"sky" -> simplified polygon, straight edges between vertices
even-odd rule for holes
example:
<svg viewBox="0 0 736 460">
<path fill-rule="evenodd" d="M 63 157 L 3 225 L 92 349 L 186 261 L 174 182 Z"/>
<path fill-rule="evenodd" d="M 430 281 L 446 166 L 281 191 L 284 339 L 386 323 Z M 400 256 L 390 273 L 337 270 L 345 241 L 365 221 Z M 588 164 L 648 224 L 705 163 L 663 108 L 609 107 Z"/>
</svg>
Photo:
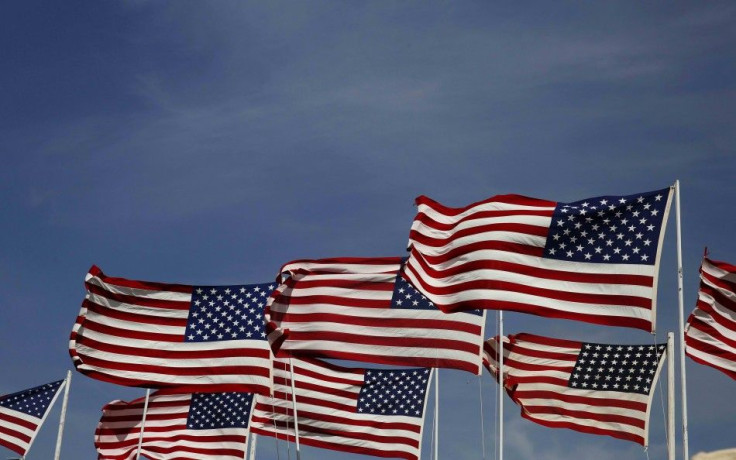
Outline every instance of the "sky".
<svg viewBox="0 0 736 460">
<path fill-rule="evenodd" d="M 111 276 L 187 284 L 246 284 L 272 281 L 283 263 L 300 258 L 404 255 L 417 195 L 426 195 L 449 206 L 462 206 L 497 194 L 512 193 L 559 201 L 660 189 L 681 180 L 685 316 L 695 307 L 700 259 L 707 245 L 712 258 L 736 263 L 733 204 L 736 200 L 736 5 L 730 2 L 529 2 L 519 3 L 411 1 L 338 2 L 156 1 L 104 2 L 5 1 L 0 6 L 0 35 L 3 69 L 0 73 L 0 333 L 4 339 L 0 359 L 0 395 L 60 379 L 72 368 L 66 342 L 84 296 L 83 276 L 94 263 Z M 653 459 L 665 457 L 664 391 L 657 390 L 652 408 L 649 451 L 627 441 L 538 426 L 522 418 L 509 399 L 504 406 L 505 459 Z M 448 370 L 440 372 L 440 458 L 493 460 L 497 385 L 490 377 Z M 660 266 L 656 337 L 640 331 L 506 313 L 505 331 L 611 343 L 651 343 L 678 329 L 675 213 L 671 213 Z M 736 383 L 718 371 L 687 360 L 690 453 L 733 447 Z M 143 396 L 143 390 L 110 385 L 74 372 L 61 458 L 94 459 L 93 433 L 104 403 Z M 53 455 L 60 404 L 55 406 L 26 460 L 48 459 Z M 287 446 L 264 438 L 258 444 L 258 459 L 287 459 Z M 304 447 L 302 459 L 359 459 L 363 457 Z M 429 458 L 431 439 L 426 429 L 422 458 Z M 489 337 L 495 326 L 493 312 L 486 323 Z"/>
</svg>

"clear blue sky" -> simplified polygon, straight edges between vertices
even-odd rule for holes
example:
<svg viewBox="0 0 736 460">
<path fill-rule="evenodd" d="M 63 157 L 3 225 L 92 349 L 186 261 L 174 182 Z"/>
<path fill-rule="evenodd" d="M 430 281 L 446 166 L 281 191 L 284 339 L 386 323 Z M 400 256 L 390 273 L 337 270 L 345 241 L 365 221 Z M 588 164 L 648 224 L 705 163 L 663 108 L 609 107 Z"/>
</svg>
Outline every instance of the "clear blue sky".
<svg viewBox="0 0 736 460">
<path fill-rule="evenodd" d="M 518 193 L 552 200 L 571 201 L 604 194 L 627 194 L 661 188 L 681 179 L 686 315 L 694 306 L 702 248 L 708 244 L 714 258 L 735 262 L 736 141 L 736 6 L 732 2 L 596 3 L 527 2 L 523 5 L 495 5 L 488 2 L 293 2 L 5 1 L 0 6 L 0 152 L 3 161 L 0 170 L 0 331 L 4 343 L 0 357 L 0 394 L 62 378 L 71 365 L 66 341 L 84 295 L 83 277 L 93 263 L 113 276 L 193 284 L 254 283 L 273 279 L 281 264 L 294 258 L 403 255 L 417 195 L 425 194 L 448 205 L 462 205 L 500 193 Z M 517 406 L 506 404 L 506 459 L 558 460 L 572 458 L 647 459 L 640 447 L 620 440 L 544 428 L 520 418 Z M 688 361 L 691 453 L 733 446 L 736 383 L 712 369 Z M 478 381 L 468 373 L 442 372 L 441 456 L 460 460 L 480 458 Z M 92 437 L 103 403 L 140 396 L 143 391 L 100 383 L 75 373 L 62 459 L 95 459 Z M 507 314 L 506 332 L 528 332 L 593 341 L 648 343 L 653 339 L 644 332 Z M 670 219 L 660 273 L 657 340 L 677 326 L 674 218 Z M 56 435 L 57 406 L 27 460 L 50 459 Z M 652 413 L 650 458 L 664 458 L 663 415 L 658 391 Z M 486 375 L 483 379 L 487 458 L 491 458 L 495 383 Z M 304 459 L 362 458 L 305 448 Z M 259 459 L 276 459 L 274 442 L 262 440 Z"/>
</svg>

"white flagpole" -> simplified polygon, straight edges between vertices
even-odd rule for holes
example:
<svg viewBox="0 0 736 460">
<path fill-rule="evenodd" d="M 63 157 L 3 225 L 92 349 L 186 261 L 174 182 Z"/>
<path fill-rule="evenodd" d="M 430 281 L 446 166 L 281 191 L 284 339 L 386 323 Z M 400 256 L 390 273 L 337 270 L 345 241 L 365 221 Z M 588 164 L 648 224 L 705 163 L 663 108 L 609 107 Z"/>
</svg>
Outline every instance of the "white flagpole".
<svg viewBox="0 0 736 460">
<path fill-rule="evenodd" d="M 290 373 L 290 377 L 292 396 L 292 400 L 294 416 L 295 441 L 296 447 L 296 452 L 297 460 L 300 460 L 300 446 L 299 439 L 298 416 L 296 400 L 294 379 L 293 364 L 292 360 L 293 359 L 289 358 Z"/>
<path fill-rule="evenodd" d="M 435 460 L 439 460 L 439 409 L 439 368 L 434 368 L 435 376 L 435 419 L 434 430 L 435 434 L 434 439 Z"/>
<path fill-rule="evenodd" d="M 251 433 L 250 455 L 249 460 L 255 460 L 256 452 L 257 435 L 253 433 Z"/>
<path fill-rule="evenodd" d="M 64 429 L 66 412 L 68 404 L 68 398 L 72 375 L 71 376 L 71 371 L 68 371 L 65 381 L 64 397 L 63 398 L 59 425 L 57 437 L 54 460 L 59 460 L 62 442 L 63 433 Z"/>
<path fill-rule="evenodd" d="M 498 360 L 499 395 L 498 405 L 499 409 L 499 438 L 498 442 L 499 450 L 499 460 L 503 460 L 503 419 L 504 421 L 503 412 L 504 390 L 503 367 L 504 363 L 503 342 L 504 335 L 503 311 L 499 309 L 498 314 L 499 321 Z"/>
<path fill-rule="evenodd" d="M 675 181 L 676 213 L 677 256 L 678 270 L 678 292 L 679 314 L 679 337 L 681 392 L 682 429 L 683 443 L 683 460 L 689 460 L 688 435 L 687 400 L 686 383 L 686 367 L 684 335 L 684 304 L 683 281 L 682 247 L 681 224 L 680 191 L 679 179 Z"/>
<path fill-rule="evenodd" d="M 150 389 L 146 389 L 146 393 L 140 431 L 136 455 L 136 459 L 139 460 L 141 454 L 145 423 L 150 395 Z"/>
<path fill-rule="evenodd" d="M 667 335 L 667 350 L 668 372 L 668 388 L 667 392 L 668 400 L 668 412 L 667 417 L 668 423 L 667 434 L 668 432 L 667 440 L 668 460 L 675 460 L 676 456 L 675 441 L 675 372 L 674 349 L 674 333 L 670 332 Z"/>
</svg>

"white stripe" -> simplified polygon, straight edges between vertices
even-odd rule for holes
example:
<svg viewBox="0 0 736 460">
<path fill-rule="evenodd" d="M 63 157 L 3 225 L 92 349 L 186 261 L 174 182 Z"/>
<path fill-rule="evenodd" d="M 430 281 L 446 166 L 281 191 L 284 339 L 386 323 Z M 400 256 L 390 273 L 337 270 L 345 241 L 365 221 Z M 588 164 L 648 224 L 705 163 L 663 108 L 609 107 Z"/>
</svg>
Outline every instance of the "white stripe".
<svg viewBox="0 0 736 460">
<path fill-rule="evenodd" d="M 146 333 L 163 334 L 174 336 L 183 337 L 186 330 L 185 326 L 171 326 L 146 323 L 135 321 L 122 320 L 105 315 L 90 311 L 86 315 L 86 321 L 113 327 L 120 330 L 123 335 L 129 331 Z M 83 336 L 88 337 L 88 332 L 84 332 Z M 85 328 L 83 329 L 86 331 L 92 332 Z M 118 341 L 122 340 L 118 337 Z"/>
<path fill-rule="evenodd" d="M 399 269 L 400 263 L 397 257 L 397 263 L 379 264 L 345 263 L 336 263 L 326 262 L 322 260 L 315 260 L 295 261 L 283 266 L 282 272 L 293 272 L 298 270 L 317 271 L 329 271 L 338 273 L 353 274 L 372 274 L 392 272 L 394 273 Z"/>
<path fill-rule="evenodd" d="M 422 223 L 418 220 L 415 220 L 412 226 L 412 230 L 427 237 L 438 240 L 444 240 L 459 232 L 493 224 L 515 224 L 535 226 L 549 228 L 551 223 L 551 216 L 525 215 L 517 215 L 477 218 L 464 221 L 459 223 L 455 226 L 445 230 Z M 500 231 L 490 231 L 476 234 L 491 234 L 508 232 L 508 230 Z M 523 232 L 511 232 L 520 236 Z"/>
<path fill-rule="evenodd" d="M 527 414 L 530 418 L 542 421 L 553 422 L 563 422 L 568 423 L 582 427 L 590 427 L 610 431 L 615 431 L 625 433 L 629 433 L 646 439 L 646 431 L 630 425 L 626 424 L 611 422 L 602 422 L 590 419 L 580 418 L 572 418 L 568 416 L 552 414 Z"/>
<path fill-rule="evenodd" d="M 159 290 L 148 290 L 137 288 L 126 287 L 104 282 L 98 277 L 92 276 L 88 273 L 85 278 L 85 282 L 95 285 L 111 293 L 150 299 L 183 302 L 191 302 L 191 294 L 171 291 Z"/>
<path fill-rule="evenodd" d="M 444 214 L 439 208 L 435 209 L 428 204 L 422 203 L 417 206 L 417 213 L 426 215 L 435 221 L 444 224 L 452 224 L 476 213 L 490 211 L 553 211 L 556 206 L 535 206 L 505 203 L 496 201 L 490 201 L 485 203 L 481 203 L 471 207 L 459 214 L 455 215 Z"/>
<path fill-rule="evenodd" d="M 114 300 L 89 292 L 86 295 L 86 299 L 93 303 L 126 313 L 140 315 L 145 317 L 149 316 L 153 318 L 158 318 L 162 317 L 166 318 L 187 319 L 189 314 L 188 310 L 148 307 L 136 304 L 127 303 Z"/>
<path fill-rule="evenodd" d="M 646 308 L 623 305 L 606 305 L 581 303 L 555 299 L 523 293 L 484 289 L 468 289 L 451 294 L 437 295 L 427 292 L 423 293 L 435 304 L 450 305 L 478 300 L 515 303 L 533 305 L 563 312 L 579 314 L 614 316 L 629 318 L 638 318 L 651 321 L 651 311 Z M 419 283 L 416 276 L 412 271 L 407 270 L 407 276 L 413 283 Z"/>
</svg>

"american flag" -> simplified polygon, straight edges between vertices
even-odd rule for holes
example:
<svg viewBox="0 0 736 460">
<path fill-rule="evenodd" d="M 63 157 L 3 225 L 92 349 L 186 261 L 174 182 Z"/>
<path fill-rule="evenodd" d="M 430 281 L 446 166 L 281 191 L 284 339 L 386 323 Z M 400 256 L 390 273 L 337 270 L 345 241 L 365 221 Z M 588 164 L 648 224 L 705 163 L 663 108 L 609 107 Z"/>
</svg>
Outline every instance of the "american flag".
<svg viewBox="0 0 736 460">
<path fill-rule="evenodd" d="M 7 395 L 0 395 L 0 446 L 4 446 L 20 455 L 25 456 L 45 419 L 51 406 L 52 406 L 67 381 L 61 380 Z"/>
<path fill-rule="evenodd" d="M 509 396 L 520 406 L 523 417 L 548 427 L 565 428 L 587 433 L 606 435 L 647 445 L 648 435 L 649 410 L 655 384 L 664 361 L 666 344 L 623 345 L 588 343 L 557 339 L 523 333 L 509 336 L 504 341 L 504 385 Z M 497 339 L 491 339 L 487 341 L 485 362 L 490 371 L 497 377 Z"/>
<path fill-rule="evenodd" d="M 178 392 L 241 391 L 271 393 L 271 351 L 266 337 L 263 309 L 274 284 L 219 286 L 195 286 L 147 282 L 108 277 L 97 267 L 92 267 L 85 279 L 87 294 L 71 335 L 69 351 L 77 370 L 93 378 L 121 385 L 171 389 Z"/>
<path fill-rule="evenodd" d="M 448 315 L 442 312 L 398 275 L 403 259 L 396 258 L 349 258 L 295 261 L 285 265 L 282 270 L 288 277 L 273 293 L 266 310 L 270 341 L 277 356 L 307 356 L 333 358 L 392 365 L 454 368 L 480 374 L 482 367 L 482 349 L 485 318 L 484 312 L 476 311 Z"/>
<path fill-rule="evenodd" d="M 169 395 L 154 392 L 149 399 L 143 431 L 141 454 L 153 460 L 172 460 L 176 459 L 201 460 L 215 458 L 225 460 L 241 460 L 245 458 L 246 446 L 253 397 L 251 393 L 228 392 L 224 393 L 202 393 Z M 96 430 L 94 443 L 98 453 L 98 460 L 135 460 L 143 417 L 144 397 L 130 402 L 113 401 L 102 408 L 103 414 Z"/>
<path fill-rule="evenodd" d="M 510 310 L 544 316 L 577 320 L 600 324 L 654 330 L 657 280 L 660 250 L 670 203 L 671 188 L 628 196 L 605 196 L 568 203 L 561 203 L 513 195 L 496 196 L 463 208 L 448 208 L 424 196 L 417 197 L 418 213 L 411 228 L 409 245 L 410 255 L 404 275 L 424 294 L 445 312 L 473 309 Z"/>
<path fill-rule="evenodd" d="M 700 272 L 701 280 L 697 304 L 695 309 L 688 319 L 685 334 L 686 354 L 699 363 L 713 367 L 723 372 L 731 378 L 736 379 L 736 266 L 723 262 L 715 261 L 705 258 L 702 263 Z"/>
<path fill-rule="evenodd" d="M 315 360 L 293 360 L 295 389 L 300 443 L 325 449 L 383 457 L 418 460 L 420 456 L 424 411 L 431 370 L 424 368 L 402 369 L 351 369 Z M 288 359 L 276 359 L 274 364 L 275 380 L 275 393 L 273 398 L 261 395 L 257 396 L 251 427 L 253 433 L 293 441 L 295 436 L 291 384 Z"/>
</svg>

